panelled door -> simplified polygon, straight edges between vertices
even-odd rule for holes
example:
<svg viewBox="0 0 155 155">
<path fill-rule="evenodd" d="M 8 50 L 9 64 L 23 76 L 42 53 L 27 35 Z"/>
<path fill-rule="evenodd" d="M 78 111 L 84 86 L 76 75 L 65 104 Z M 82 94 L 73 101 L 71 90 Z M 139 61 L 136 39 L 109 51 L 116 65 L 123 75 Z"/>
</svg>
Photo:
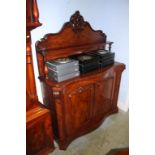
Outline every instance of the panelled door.
<svg viewBox="0 0 155 155">
<path fill-rule="evenodd" d="M 65 93 L 65 117 L 67 132 L 69 135 L 77 132 L 87 123 L 91 120 L 92 112 L 92 108 L 94 101 L 94 83 L 84 81 L 81 82 L 72 84 L 64 90 L 67 90 L 63 93 Z"/>
</svg>

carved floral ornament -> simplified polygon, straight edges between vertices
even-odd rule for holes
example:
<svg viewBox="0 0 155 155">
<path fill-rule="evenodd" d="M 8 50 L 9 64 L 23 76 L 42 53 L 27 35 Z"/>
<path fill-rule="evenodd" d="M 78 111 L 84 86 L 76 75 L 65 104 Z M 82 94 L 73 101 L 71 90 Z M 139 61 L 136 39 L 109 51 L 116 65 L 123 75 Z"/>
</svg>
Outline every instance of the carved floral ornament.
<svg viewBox="0 0 155 155">
<path fill-rule="evenodd" d="M 72 15 L 70 19 L 70 21 L 73 31 L 77 32 L 82 31 L 85 25 L 85 22 L 83 17 L 81 16 L 79 11 L 76 11 L 75 14 Z"/>
</svg>

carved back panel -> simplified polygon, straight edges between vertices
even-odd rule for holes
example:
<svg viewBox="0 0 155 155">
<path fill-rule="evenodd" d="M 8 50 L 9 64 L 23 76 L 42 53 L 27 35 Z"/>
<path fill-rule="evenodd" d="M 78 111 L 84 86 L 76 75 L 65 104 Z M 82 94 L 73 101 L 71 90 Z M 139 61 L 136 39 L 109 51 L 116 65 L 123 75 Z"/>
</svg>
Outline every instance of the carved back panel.
<svg viewBox="0 0 155 155">
<path fill-rule="evenodd" d="M 93 30 L 89 23 L 83 20 L 85 19 L 81 16 L 79 11 L 76 11 L 71 17 L 69 22 L 66 22 L 59 33 L 50 33 L 45 35 L 41 40 L 36 42 L 36 48 L 40 73 L 41 76 L 44 72 L 44 62 L 48 60 L 55 59 L 59 57 L 63 57 L 81 53 L 100 49 L 104 49 L 106 41 L 106 34 L 101 31 L 102 30 L 96 30 L 98 31 Z"/>
<path fill-rule="evenodd" d="M 46 34 L 41 40 L 36 43 L 36 48 L 38 52 L 47 52 L 56 50 L 61 49 L 75 47 L 88 45 L 92 46 L 92 44 L 105 43 L 106 41 L 106 35 L 101 31 L 100 30 L 96 31 L 93 30 L 88 22 L 84 21 L 83 17 L 80 15 L 79 11 L 76 11 L 75 14 L 72 15 L 69 22 L 65 23 L 63 27 L 59 33 L 51 34 L 53 33 Z"/>
</svg>

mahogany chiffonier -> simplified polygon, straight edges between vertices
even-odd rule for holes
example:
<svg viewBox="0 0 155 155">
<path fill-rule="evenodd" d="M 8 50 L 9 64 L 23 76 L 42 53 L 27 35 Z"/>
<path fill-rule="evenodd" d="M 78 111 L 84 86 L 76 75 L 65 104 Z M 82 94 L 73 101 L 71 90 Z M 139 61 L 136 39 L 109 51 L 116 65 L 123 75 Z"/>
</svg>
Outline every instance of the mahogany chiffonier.
<svg viewBox="0 0 155 155">
<path fill-rule="evenodd" d="M 32 54 L 31 45 L 31 36 L 30 32 L 35 28 L 41 25 L 38 20 L 39 15 L 36 0 L 26 0 L 26 155 L 46 155 L 54 149 L 52 128 L 51 117 L 50 111 L 41 104 L 38 100 L 36 89 L 34 73 L 33 64 Z"/>
<path fill-rule="evenodd" d="M 118 96 L 121 77 L 122 72 L 125 68 L 124 64 L 116 62 L 112 65 L 98 69 L 71 79 L 61 82 L 57 82 L 52 80 L 48 78 L 48 69 L 46 65 L 47 61 L 62 57 L 66 57 L 82 53 L 84 53 L 101 49 L 105 49 L 106 41 L 106 35 L 100 30 L 96 31 L 92 29 L 89 23 L 85 21 L 78 11 L 73 15 L 72 15 L 69 22 L 65 23 L 63 27 L 59 33 L 51 34 L 53 33 L 46 34 L 41 40 L 36 42 L 36 48 L 38 64 L 39 73 L 39 77 L 42 87 L 44 105 L 50 109 L 52 117 L 52 122 L 54 133 L 54 137 L 59 145 L 60 149 L 66 149 L 70 142 L 74 139 L 95 129 L 101 125 L 101 124 L 108 115 L 118 112 L 117 103 Z"/>
</svg>

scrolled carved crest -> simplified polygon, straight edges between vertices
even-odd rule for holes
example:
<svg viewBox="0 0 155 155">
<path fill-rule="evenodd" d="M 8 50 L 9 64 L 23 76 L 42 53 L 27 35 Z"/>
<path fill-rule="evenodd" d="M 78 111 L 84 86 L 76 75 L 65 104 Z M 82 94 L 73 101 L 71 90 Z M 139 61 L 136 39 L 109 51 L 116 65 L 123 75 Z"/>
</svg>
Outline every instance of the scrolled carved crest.
<svg viewBox="0 0 155 155">
<path fill-rule="evenodd" d="M 83 17 L 81 16 L 79 11 L 77 11 L 71 16 L 70 21 L 73 31 L 78 32 L 83 30 L 85 25 L 85 22 Z"/>
</svg>

